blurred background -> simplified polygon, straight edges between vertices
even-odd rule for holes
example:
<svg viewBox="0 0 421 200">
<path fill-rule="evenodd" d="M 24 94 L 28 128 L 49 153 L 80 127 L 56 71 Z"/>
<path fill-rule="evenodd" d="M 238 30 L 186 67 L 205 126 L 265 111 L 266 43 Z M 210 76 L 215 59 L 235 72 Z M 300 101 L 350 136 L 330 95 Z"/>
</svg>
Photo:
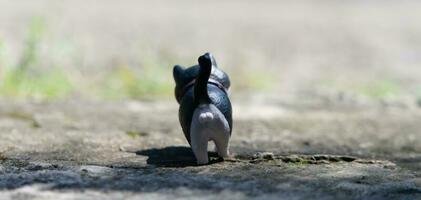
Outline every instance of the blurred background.
<svg viewBox="0 0 421 200">
<path fill-rule="evenodd" d="M 173 100 L 172 68 L 174 64 L 190 66 L 195 64 L 198 56 L 208 51 L 214 54 L 221 68 L 230 74 L 233 83 L 232 96 L 237 99 L 257 94 L 277 98 L 318 99 L 348 101 L 408 102 L 421 105 L 421 14 L 419 1 L 383 1 L 379 0 L 357 1 L 337 1 L 329 0 L 307 1 L 252 0 L 206 1 L 183 0 L 177 1 L 164 0 L 150 1 L 128 0 L 119 1 L 115 0 L 0 0 L 0 95 L 4 98 L 33 99 L 89 98 L 104 100 L 138 99 L 147 100 Z"/>
<path fill-rule="evenodd" d="M 135 196 L 141 199 L 275 199 L 294 199 L 421 199 L 421 0 L 148 0 L 0 0 L 0 199 L 127 199 Z M 220 67 L 229 74 L 232 82 L 230 93 L 233 104 L 234 127 L 229 149 L 235 160 L 221 163 L 212 158 L 209 166 L 192 167 L 196 162 L 178 122 L 177 103 L 174 96 L 173 66 L 177 64 L 188 67 L 197 64 L 197 58 L 206 52 L 212 52 Z"/>
</svg>

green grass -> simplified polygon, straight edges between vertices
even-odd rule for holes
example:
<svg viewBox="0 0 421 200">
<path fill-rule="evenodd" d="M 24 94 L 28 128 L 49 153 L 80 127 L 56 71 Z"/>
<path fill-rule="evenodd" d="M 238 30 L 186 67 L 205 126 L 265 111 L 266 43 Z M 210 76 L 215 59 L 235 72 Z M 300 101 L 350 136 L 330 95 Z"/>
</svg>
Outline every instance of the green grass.
<svg viewBox="0 0 421 200">
<path fill-rule="evenodd" d="M 397 82 L 390 80 L 377 80 L 375 81 L 371 81 L 367 83 L 359 85 L 354 86 L 352 89 L 358 93 L 376 99 L 395 97 L 401 93 L 402 91 L 400 86 Z"/>
<path fill-rule="evenodd" d="M 150 135 L 146 132 L 138 131 L 126 131 L 126 133 L 129 137 L 133 139 L 137 137 L 142 137 Z"/>
<path fill-rule="evenodd" d="M 324 85 L 325 87 L 332 88 L 336 90 L 348 91 L 355 94 L 378 100 L 378 99 L 382 99 L 391 98 L 398 96 L 404 92 L 401 86 L 398 82 L 388 79 L 379 79 L 375 80 L 360 82 L 354 82 L 350 83 L 346 82 L 340 82 L 333 80 L 327 80 L 321 81 L 321 85 Z"/>
<path fill-rule="evenodd" d="M 30 24 L 23 51 L 18 63 L 14 66 L 10 67 L 2 67 L 3 74 L 2 74 L 0 86 L 0 95 L 11 97 L 23 97 L 50 98 L 63 97 L 72 91 L 72 84 L 66 76 L 65 72 L 64 72 L 58 68 L 53 68 L 47 71 L 42 71 L 36 68 L 39 64 L 39 46 L 46 30 L 46 23 L 44 19 L 40 17 L 35 17 Z M 4 51 L 5 47 L 0 42 L 0 51 Z"/>
<path fill-rule="evenodd" d="M 31 22 L 29 26 L 29 28 L 25 43 L 25 47 L 22 53 L 22 55 L 16 67 L 16 70 L 19 70 L 23 72 L 28 71 L 32 66 L 37 64 L 38 60 L 38 51 L 41 40 L 42 40 L 47 28 L 46 25 L 45 19 L 41 17 L 34 17 Z"/>
<path fill-rule="evenodd" d="M 102 97 L 114 99 L 117 98 L 131 98 L 133 99 L 154 98 L 173 95 L 174 84 L 172 76 L 172 65 L 168 58 L 164 58 L 152 53 L 146 53 L 140 63 L 141 67 L 139 68 L 134 68 L 124 65 L 118 66 L 107 75 L 104 80 L 103 87 L 99 89 L 102 91 L 100 95 Z"/>
<path fill-rule="evenodd" d="M 31 74 L 25 71 L 15 70 L 7 71 L 4 75 L 0 89 L 0 94 L 4 96 L 15 97 L 24 97 L 47 98 L 52 98 L 63 97 L 70 93 L 73 89 L 72 84 L 65 75 L 62 71 L 58 70 L 53 71 L 39 75 Z"/>
<path fill-rule="evenodd" d="M 139 57 L 139 62 L 136 66 L 122 64 L 115 66 L 93 84 L 88 80 L 79 79 L 73 80 L 70 74 L 58 64 L 48 64 L 46 67 L 40 55 L 40 50 L 44 41 L 48 36 L 48 24 L 45 18 L 39 17 L 33 17 L 28 27 L 25 41 L 18 61 L 14 64 L 5 65 L 7 46 L 0 38 L 0 96 L 12 98 L 26 98 L 49 99 L 65 98 L 74 93 L 90 96 L 97 97 L 101 99 L 151 99 L 163 97 L 168 97 L 173 95 L 174 83 L 172 76 L 172 66 L 175 64 L 183 64 L 183 62 L 168 49 L 149 50 L 146 47 L 140 48 Z M 270 73 L 259 71 L 253 71 L 247 68 L 234 71 L 230 73 L 234 83 L 232 88 L 235 90 L 267 90 L 273 88 L 273 83 L 276 82 Z"/>
<path fill-rule="evenodd" d="M 87 85 L 88 80 L 81 80 L 77 82 L 72 81 L 64 69 L 54 66 L 41 66 L 39 51 L 42 41 L 46 35 L 47 31 L 47 23 L 43 17 L 34 17 L 29 25 L 25 42 L 19 61 L 14 66 L 4 66 L 4 52 L 6 48 L 0 39 L 0 65 L 2 72 L 0 84 L 0 96 L 4 96 L 18 98 L 32 98 L 49 99 L 62 98 L 67 96 L 73 92 L 79 92 L 83 94 L 83 91 L 74 91 Z M 124 65 L 120 65 L 111 70 L 99 81 L 90 89 L 97 91 L 95 95 L 101 98 L 113 99 L 128 98 L 143 98 L 147 97 L 152 98 L 173 95 L 172 65 L 168 55 L 164 58 L 157 53 L 163 54 L 163 52 L 142 52 L 141 66 L 131 67 Z"/>
<path fill-rule="evenodd" d="M 245 91 L 249 90 L 258 91 L 269 91 L 276 87 L 277 86 L 273 83 L 277 83 L 279 82 L 275 80 L 275 76 L 272 73 L 264 71 L 249 70 L 243 69 L 244 70 L 239 70 L 233 71 L 230 73 L 231 81 L 233 82 L 232 87 L 235 90 L 241 90 Z"/>
<path fill-rule="evenodd" d="M 79 79 L 73 80 L 70 74 L 58 65 L 41 66 L 42 62 L 40 55 L 40 47 L 43 41 L 48 35 L 47 21 L 42 17 L 34 17 L 29 25 L 23 49 L 17 64 L 5 66 L 7 47 L 0 38 L 0 70 L 1 74 L 0 87 L 0 96 L 20 98 L 28 98 L 51 99 L 64 98 L 73 93 L 78 93 L 84 95 L 92 94 L 101 99 L 151 99 L 172 96 L 174 85 L 172 74 L 172 65 L 178 64 L 184 63 L 168 49 L 149 50 L 145 47 L 139 48 L 139 61 L 137 65 L 120 64 L 113 67 L 98 80 L 93 83 L 88 80 Z M 375 99 L 389 98 L 402 94 L 402 88 L 397 82 L 387 79 L 381 79 L 371 81 L 346 83 L 329 80 L 322 81 L 322 84 L 330 88 L 348 91 Z M 268 92 L 277 86 L 273 83 L 279 83 L 274 74 L 269 71 L 254 70 L 249 67 L 223 69 L 231 75 L 232 83 L 232 89 L 238 91 L 259 91 Z"/>
</svg>

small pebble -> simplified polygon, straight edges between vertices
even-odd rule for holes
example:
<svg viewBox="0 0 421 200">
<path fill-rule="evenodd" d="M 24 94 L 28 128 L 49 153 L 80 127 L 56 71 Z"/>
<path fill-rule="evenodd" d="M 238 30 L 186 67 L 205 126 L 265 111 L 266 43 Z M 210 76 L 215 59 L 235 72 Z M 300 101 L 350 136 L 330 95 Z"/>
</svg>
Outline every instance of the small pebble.
<svg viewBox="0 0 421 200">
<path fill-rule="evenodd" d="M 253 155 L 254 160 L 255 159 L 261 159 L 270 160 L 274 160 L 274 156 L 273 152 L 260 152 Z"/>
<path fill-rule="evenodd" d="M 318 164 L 330 164 L 330 162 L 326 160 L 321 160 L 316 163 Z"/>
<path fill-rule="evenodd" d="M 304 160 L 296 155 L 290 155 L 292 156 L 287 156 L 284 158 L 282 160 L 287 163 L 294 163 L 301 162 Z"/>
</svg>

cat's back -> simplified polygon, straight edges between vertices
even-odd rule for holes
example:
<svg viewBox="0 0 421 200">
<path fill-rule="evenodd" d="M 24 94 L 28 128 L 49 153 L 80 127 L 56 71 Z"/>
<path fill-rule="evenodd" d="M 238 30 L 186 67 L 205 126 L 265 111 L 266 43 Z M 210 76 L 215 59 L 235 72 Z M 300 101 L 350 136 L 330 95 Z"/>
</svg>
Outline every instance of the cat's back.
<svg viewBox="0 0 421 200">
<path fill-rule="evenodd" d="M 194 105 L 194 99 L 193 95 L 194 87 L 189 89 L 181 100 L 180 104 L 179 115 L 179 119 L 184 133 L 190 144 L 190 129 L 193 115 L 197 105 Z M 229 125 L 231 131 L 232 129 L 232 108 L 231 103 L 226 92 L 222 90 L 216 86 L 208 83 L 208 94 L 211 100 L 211 104 L 213 104 L 224 116 Z"/>
</svg>

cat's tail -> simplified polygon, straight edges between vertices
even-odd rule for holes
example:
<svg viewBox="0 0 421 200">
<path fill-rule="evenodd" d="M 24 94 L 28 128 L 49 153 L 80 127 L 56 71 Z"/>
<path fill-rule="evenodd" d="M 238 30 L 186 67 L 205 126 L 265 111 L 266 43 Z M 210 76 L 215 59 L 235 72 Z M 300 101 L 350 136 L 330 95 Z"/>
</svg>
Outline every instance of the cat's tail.
<svg viewBox="0 0 421 200">
<path fill-rule="evenodd" d="M 212 69 L 212 55 L 209 53 L 205 53 L 205 54 L 199 57 L 198 60 L 200 68 L 199 71 L 194 87 L 194 102 L 197 104 L 207 104 L 211 103 L 210 96 L 209 98 L 207 85 Z"/>
</svg>

